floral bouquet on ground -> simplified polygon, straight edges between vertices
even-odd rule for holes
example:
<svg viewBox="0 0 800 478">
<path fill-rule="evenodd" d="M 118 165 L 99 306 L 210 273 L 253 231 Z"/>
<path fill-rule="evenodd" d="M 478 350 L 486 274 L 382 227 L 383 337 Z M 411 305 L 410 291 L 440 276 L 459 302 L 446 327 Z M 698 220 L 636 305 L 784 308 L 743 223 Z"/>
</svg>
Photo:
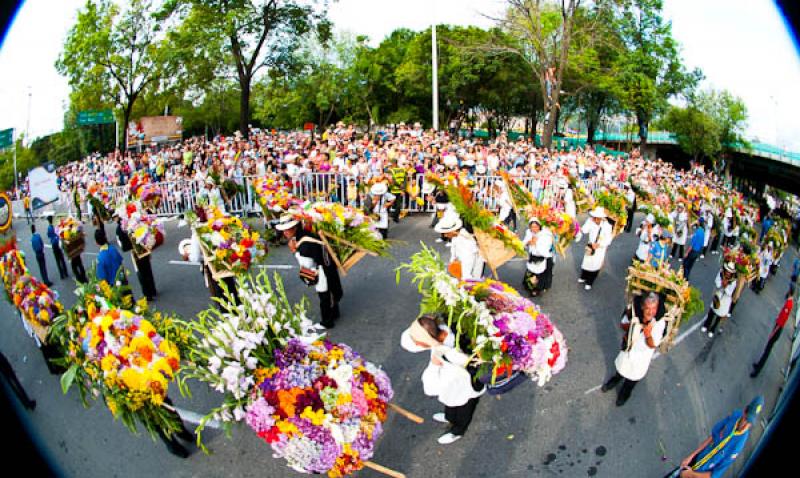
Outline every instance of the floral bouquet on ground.
<svg viewBox="0 0 800 478">
<path fill-rule="evenodd" d="M 271 444 L 276 456 L 286 459 L 290 467 L 305 473 L 327 473 L 332 477 L 344 476 L 361 468 L 371 458 L 375 444 L 381 432 L 392 390 L 388 376 L 376 366 L 364 360 L 348 346 L 323 340 L 316 326 L 305 315 L 306 301 L 293 305 L 289 303 L 278 274 L 271 283 L 263 272 L 255 278 L 239 277 L 237 289 L 242 306 L 238 306 L 230 294 L 225 300 L 216 299 L 220 307 L 201 312 L 193 328 L 200 339 L 191 352 L 189 370 L 183 379 L 196 378 L 225 394 L 223 404 L 201 420 L 198 430 L 198 445 L 204 427 L 209 420 L 219 420 L 227 431 L 233 423 L 244 420 L 258 436 Z"/>
<path fill-rule="evenodd" d="M 255 179 L 252 186 L 264 213 L 267 218 L 274 217 L 275 213 L 279 213 L 289 209 L 290 207 L 302 204 L 302 200 L 294 197 L 289 187 L 276 176 L 266 176 Z"/>
<path fill-rule="evenodd" d="M 555 236 L 555 248 L 558 253 L 564 256 L 568 247 L 575 239 L 580 229 L 580 225 L 569 215 L 564 212 L 560 212 L 547 205 L 535 203 L 528 207 L 527 214 L 531 217 L 536 217 L 541 221 L 542 225 L 549 228 Z"/>
<path fill-rule="evenodd" d="M 246 273 L 254 262 L 261 262 L 267 256 L 267 246 L 258 233 L 237 217 L 228 215 L 217 208 L 213 208 L 208 214 L 205 222 L 197 222 L 195 228 L 206 258 L 217 271 L 229 271 L 235 274 Z"/>
<path fill-rule="evenodd" d="M 464 185 L 449 185 L 446 189 L 450 203 L 452 204 L 464 223 L 471 225 L 475 229 L 484 232 L 492 238 L 501 242 L 504 247 L 523 257 L 526 257 L 524 246 L 518 236 L 502 224 L 494 214 L 481 206 L 474 198 L 472 191 Z"/>
<path fill-rule="evenodd" d="M 40 282 L 35 278 L 28 275 L 24 275 L 17 280 L 12 289 L 13 303 L 19 309 L 23 316 L 29 323 L 42 327 L 49 327 L 52 320 L 63 312 L 63 306 L 58 300 L 58 296 L 57 292 Z"/>
<path fill-rule="evenodd" d="M 141 203 L 135 201 L 131 201 L 123 205 L 118 213 L 122 219 L 121 224 L 123 230 L 128 234 L 131 239 L 134 251 L 139 256 L 148 255 L 159 246 L 163 244 L 165 236 L 165 229 L 163 223 L 160 222 L 156 216 L 146 213 Z"/>
<path fill-rule="evenodd" d="M 312 229 L 318 234 L 324 233 L 342 241 L 333 240 L 330 244 L 338 259 L 343 263 L 359 249 L 384 257 L 388 257 L 390 243 L 383 239 L 373 220 L 359 209 L 337 203 L 323 202 L 307 202 L 302 205 L 301 217 L 307 222 L 311 224 Z"/>
<path fill-rule="evenodd" d="M 73 384 L 77 387 L 84 403 L 88 406 L 87 397 L 102 397 L 114 417 L 120 419 L 132 432 L 136 432 L 137 422 L 143 425 L 154 439 L 161 433 L 169 436 L 182 430 L 181 420 L 173 408 L 165 404 L 169 384 L 177 378 L 181 359 L 192 340 L 187 324 L 172 316 L 149 310 L 144 300 L 136 303 L 131 310 L 119 308 L 117 304 L 131 302 L 123 288 L 113 288 L 93 277 L 77 291 L 79 297 L 75 306 L 55 321 L 48 336 L 61 346 L 64 357 L 57 361 L 68 368 L 60 380 L 65 394 Z"/>
<path fill-rule="evenodd" d="M 441 314 L 447 318 L 447 324 L 456 334 L 456 344 L 460 344 L 460 336 L 467 335 L 472 349 L 465 351 L 480 368 L 480 372 L 493 385 L 499 378 L 506 378 L 517 372 L 525 374 L 542 386 L 565 367 L 568 351 L 563 335 L 537 306 L 506 284 L 489 279 L 461 282 L 449 275 L 436 252 L 422 244 L 422 250 L 412 256 L 410 263 L 401 266 L 397 271 L 399 281 L 400 272 L 404 270 L 411 272 L 414 276 L 413 280 L 422 295 L 421 313 Z"/>
</svg>

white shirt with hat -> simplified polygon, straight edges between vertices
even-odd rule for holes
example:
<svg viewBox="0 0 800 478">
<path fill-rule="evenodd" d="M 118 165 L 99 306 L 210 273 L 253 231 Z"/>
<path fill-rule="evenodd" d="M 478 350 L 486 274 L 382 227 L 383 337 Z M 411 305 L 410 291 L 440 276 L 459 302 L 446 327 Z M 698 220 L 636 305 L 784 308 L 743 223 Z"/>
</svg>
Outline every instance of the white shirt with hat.
<svg viewBox="0 0 800 478">
<path fill-rule="evenodd" d="M 371 198 L 373 202 L 373 205 L 371 213 L 377 215 L 378 219 L 376 222 L 376 227 L 380 229 L 388 229 L 389 225 L 389 213 L 386 204 L 396 199 L 396 196 L 388 192 L 387 192 L 382 195 L 372 195 Z"/>
<path fill-rule="evenodd" d="M 630 332 L 631 343 L 627 349 L 620 351 L 615 360 L 615 367 L 620 375 L 628 380 L 637 381 L 643 379 L 648 370 L 656 349 L 649 347 L 643 332 L 643 326 L 638 319 L 631 322 L 627 315 L 623 317 L 622 324 L 630 323 L 634 330 Z M 654 320 L 654 322 L 651 332 L 652 341 L 656 348 L 660 345 L 666 330 L 666 320 Z"/>
<path fill-rule="evenodd" d="M 460 261 L 461 265 L 462 275 L 461 280 L 469 280 L 467 279 L 481 280 L 484 266 L 484 260 L 481 255 L 477 242 L 474 236 L 462 228 L 457 236 L 452 239 L 450 248 L 451 254 L 450 262 Z"/>
<path fill-rule="evenodd" d="M 425 395 L 436 397 L 444 406 L 457 407 L 466 404 L 470 399 L 478 397 L 484 393 L 485 388 L 477 392 L 473 389 L 470 373 L 465 369 L 470 359 L 467 355 L 454 348 L 455 342 L 453 332 L 445 325 L 441 325 L 440 329 L 447 332 L 447 336 L 441 345 L 430 348 L 421 347 L 415 343 L 410 334 L 409 330 L 404 331 L 401 337 L 401 347 L 410 352 L 417 353 L 431 350 L 431 360 L 423 372 L 421 378 Z M 434 363 L 434 359 L 440 363 Z"/>
<path fill-rule="evenodd" d="M 546 271 L 547 263 L 547 259 L 552 257 L 552 252 L 554 237 L 549 228 L 543 228 L 535 235 L 529 228 L 526 232 L 522 242 L 526 245 L 527 251 L 530 255 L 536 256 L 544 258 L 544 260 L 536 261 L 528 261 L 526 266 L 527 270 L 534 274 L 540 274 Z M 535 245 L 528 245 L 528 242 L 535 237 L 537 238 Z"/>
<path fill-rule="evenodd" d="M 669 213 L 669 218 L 675 228 L 674 243 L 680 245 L 685 245 L 688 237 L 688 214 L 684 211 L 679 213 L 677 210 Z"/>
<path fill-rule="evenodd" d="M 581 228 L 581 235 L 586 234 L 588 238 L 587 244 L 597 243 L 598 246 L 594 253 L 590 255 L 585 254 L 581 266 L 582 269 L 588 271 L 597 271 L 601 269 L 603 264 L 607 249 L 613 239 L 613 232 L 611 227 L 607 220 L 603 219 L 599 225 L 595 223 L 592 217 L 589 217 Z"/>
<path fill-rule="evenodd" d="M 732 297 L 735 292 L 737 284 L 736 280 L 731 280 L 724 288 L 722 281 L 722 272 L 719 272 L 715 280 L 715 285 L 717 289 L 714 295 L 717 300 L 712 301 L 712 311 L 719 317 L 728 317 L 730 312 L 730 307 L 732 303 Z"/>
</svg>

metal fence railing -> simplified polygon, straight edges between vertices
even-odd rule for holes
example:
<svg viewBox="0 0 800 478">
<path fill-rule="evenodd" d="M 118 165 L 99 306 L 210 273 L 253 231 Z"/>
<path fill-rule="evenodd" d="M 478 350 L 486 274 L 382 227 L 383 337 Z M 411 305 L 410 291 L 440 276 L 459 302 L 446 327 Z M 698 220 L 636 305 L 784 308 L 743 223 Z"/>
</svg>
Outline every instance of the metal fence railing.
<svg viewBox="0 0 800 478">
<path fill-rule="evenodd" d="M 362 198 L 350 189 L 369 191 L 362 179 L 343 174 L 327 173 L 307 173 L 295 178 L 292 183 L 292 195 L 302 199 L 322 199 L 362 208 Z M 156 187 L 161 188 L 162 200 L 156 214 L 160 216 L 177 216 L 194 208 L 204 186 L 202 181 L 157 182 Z M 563 200 L 563 192 L 553 180 L 533 177 L 524 177 L 517 180 L 539 201 L 559 208 Z M 253 214 L 261 214 L 261 209 L 251 184 L 257 177 L 245 177 L 240 180 L 244 190 L 236 194 L 226 202 L 226 211 L 236 215 Z M 487 209 L 496 210 L 500 190 L 494 186 L 503 182 L 501 176 L 473 176 L 475 198 Z M 426 200 L 420 204 L 405 192 L 399 199 L 402 201 L 402 208 L 410 213 L 434 212 L 434 204 Z M 115 204 L 125 200 L 128 195 L 128 187 L 122 186 L 107 189 Z M 593 179 L 586 179 L 581 182 L 590 193 L 609 183 Z M 424 183 L 424 175 L 418 173 L 413 178 L 417 191 L 421 191 Z M 82 214 L 88 214 L 88 210 L 83 210 Z"/>
</svg>

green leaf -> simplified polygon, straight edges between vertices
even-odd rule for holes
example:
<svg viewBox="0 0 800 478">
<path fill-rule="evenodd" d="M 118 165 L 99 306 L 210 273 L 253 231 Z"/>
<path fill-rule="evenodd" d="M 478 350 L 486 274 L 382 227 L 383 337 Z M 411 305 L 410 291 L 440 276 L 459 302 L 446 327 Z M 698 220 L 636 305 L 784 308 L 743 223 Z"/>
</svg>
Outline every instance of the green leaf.
<svg viewBox="0 0 800 478">
<path fill-rule="evenodd" d="M 65 395 L 67 393 L 72 384 L 75 379 L 79 367 L 77 364 L 73 364 L 61 377 L 60 380 L 62 391 Z"/>
</svg>

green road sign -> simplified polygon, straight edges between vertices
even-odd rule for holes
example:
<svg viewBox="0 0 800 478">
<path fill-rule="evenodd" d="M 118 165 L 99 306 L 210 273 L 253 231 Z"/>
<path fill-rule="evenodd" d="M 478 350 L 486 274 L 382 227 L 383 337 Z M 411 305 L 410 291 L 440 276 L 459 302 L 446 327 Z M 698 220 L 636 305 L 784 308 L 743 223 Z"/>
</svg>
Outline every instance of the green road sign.
<svg viewBox="0 0 800 478">
<path fill-rule="evenodd" d="M 106 124 L 115 122 L 113 111 L 110 108 L 105 110 L 92 110 L 82 111 L 78 113 L 77 121 L 78 125 L 83 125 Z"/>
<path fill-rule="evenodd" d="M 0 149 L 5 148 L 11 147 L 13 144 L 13 129 L 7 129 L 5 130 L 0 130 Z"/>
</svg>

